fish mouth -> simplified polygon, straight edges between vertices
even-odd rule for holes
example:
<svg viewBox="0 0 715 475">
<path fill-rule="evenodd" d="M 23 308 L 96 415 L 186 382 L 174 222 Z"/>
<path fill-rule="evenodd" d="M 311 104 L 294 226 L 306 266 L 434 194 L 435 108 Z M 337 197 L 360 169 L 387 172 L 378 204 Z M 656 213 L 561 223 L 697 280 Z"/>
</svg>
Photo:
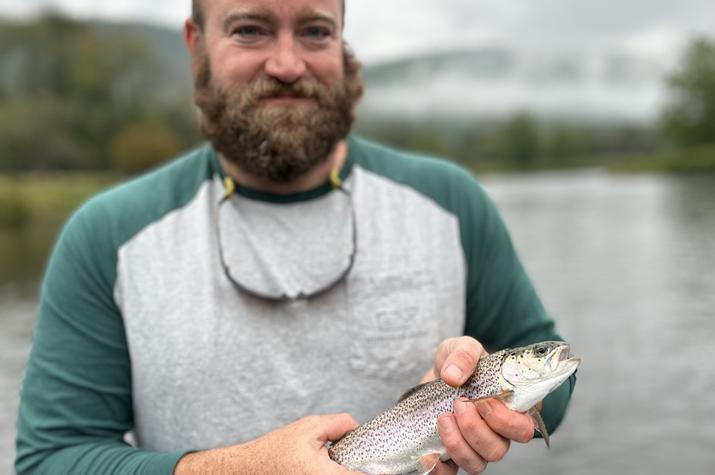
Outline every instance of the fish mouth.
<svg viewBox="0 0 715 475">
<path fill-rule="evenodd" d="M 571 349 L 569 344 L 563 344 L 552 353 L 547 360 L 546 367 L 552 371 L 558 372 L 565 371 L 563 372 L 574 370 L 581 363 L 581 358 L 573 356 L 570 352 Z"/>
</svg>

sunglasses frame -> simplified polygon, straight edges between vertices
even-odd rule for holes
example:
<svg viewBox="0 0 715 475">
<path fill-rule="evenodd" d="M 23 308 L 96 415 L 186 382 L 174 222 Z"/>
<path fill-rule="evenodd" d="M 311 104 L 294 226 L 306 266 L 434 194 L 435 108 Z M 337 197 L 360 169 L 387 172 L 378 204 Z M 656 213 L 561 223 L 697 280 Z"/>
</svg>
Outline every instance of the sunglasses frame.
<svg viewBox="0 0 715 475">
<path fill-rule="evenodd" d="M 225 255 L 220 232 L 220 212 L 221 206 L 232 198 L 236 190 L 236 185 L 232 178 L 227 176 L 224 180 L 225 192 L 217 204 L 215 214 L 215 229 L 220 263 L 225 275 L 232 285 L 242 293 L 260 299 L 278 303 L 283 303 L 314 298 L 330 291 L 347 278 L 353 267 L 357 252 L 357 222 L 354 204 L 351 193 L 344 187 L 337 171 L 333 170 L 330 175 L 330 182 L 334 190 L 342 192 L 348 199 L 350 205 L 352 228 L 352 248 L 347 266 L 334 280 L 312 292 L 300 292 L 294 296 L 283 293 L 276 295 L 252 289 L 242 284 L 232 276 L 231 269 L 225 259 Z"/>
</svg>

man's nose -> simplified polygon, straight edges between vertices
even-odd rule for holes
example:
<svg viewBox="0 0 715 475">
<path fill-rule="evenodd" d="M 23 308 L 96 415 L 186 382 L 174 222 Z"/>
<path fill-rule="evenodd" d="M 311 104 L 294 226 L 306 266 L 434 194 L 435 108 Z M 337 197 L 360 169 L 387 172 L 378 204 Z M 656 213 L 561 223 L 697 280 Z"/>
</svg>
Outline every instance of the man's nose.
<svg viewBox="0 0 715 475">
<path fill-rule="evenodd" d="M 306 66 L 304 61 L 300 54 L 299 46 L 292 37 L 281 37 L 277 42 L 275 48 L 271 51 L 270 55 L 265 64 L 265 73 L 285 83 L 291 83 L 296 81 L 306 72 Z"/>
</svg>

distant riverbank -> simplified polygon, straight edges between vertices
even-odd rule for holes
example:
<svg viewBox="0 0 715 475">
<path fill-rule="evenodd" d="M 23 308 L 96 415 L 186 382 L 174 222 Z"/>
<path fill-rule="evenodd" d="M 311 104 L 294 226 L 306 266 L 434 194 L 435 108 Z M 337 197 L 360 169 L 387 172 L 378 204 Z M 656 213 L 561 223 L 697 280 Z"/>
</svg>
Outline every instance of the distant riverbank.
<svg viewBox="0 0 715 475">
<path fill-rule="evenodd" d="M 521 173 L 531 171 L 546 172 L 551 171 L 601 168 L 611 172 L 624 173 L 706 173 L 715 172 L 715 145 L 703 145 L 694 147 L 658 150 L 648 153 L 630 154 L 616 153 L 607 155 L 587 156 L 577 156 L 568 160 L 556 162 L 552 160 L 536 160 L 527 167 L 510 161 L 482 161 L 476 166 L 471 169 L 481 175 L 493 172 L 506 173 Z"/>
<path fill-rule="evenodd" d="M 12 175 L 0 175 L 0 286 L 6 284 L 27 284 L 35 281 L 43 268 L 52 245 L 62 225 L 72 211 L 91 195 L 117 181 L 119 177 L 115 174 L 82 173 L 67 172 L 63 173 Z"/>
<path fill-rule="evenodd" d="M 20 225 L 32 220 L 40 220 L 67 214 L 86 198 L 101 189 L 117 181 L 120 177 L 114 173 L 66 172 L 49 173 L 7 174 L 0 174 L 0 226 Z"/>
<path fill-rule="evenodd" d="M 648 172 L 681 173 L 715 172 L 715 144 L 697 147 L 678 149 L 656 152 L 645 155 L 634 155 L 621 157 L 608 165 L 608 170 L 623 172 Z"/>
<path fill-rule="evenodd" d="M 66 215 L 88 197 L 100 190 L 122 179 L 121 175 L 115 172 L 54 172 L 52 173 L 34 173 L 10 175 L 0 173 L 0 227 L 18 225 L 28 221 Z M 534 163 L 528 168 L 506 161 L 485 161 L 473 170 L 480 174 L 534 171 L 545 171 L 551 169 L 587 168 L 602 167 L 610 171 L 623 172 L 648 172 L 677 173 L 690 172 L 694 173 L 715 171 L 715 144 L 696 147 L 657 151 L 648 154 L 577 157 L 560 164 L 547 161 Z"/>
<path fill-rule="evenodd" d="M 69 214 L 90 196 L 124 178 L 121 174 L 109 172 L 55 172 L 57 173 L 0 174 L 0 252 L 0 285 L 7 283 L 30 281 L 40 274 L 56 236 Z M 601 168 L 616 172 L 639 173 L 644 172 L 667 173 L 690 173 L 715 172 L 715 146 L 703 146 L 695 148 L 676 150 L 645 155 L 638 155 L 584 158 L 573 158 L 568 168 Z M 482 178 L 494 172 L 504 173 L 547 170 L 554 167 L 552 163 L 536 163 L 527 171 L 502 162 L 486 163 L 473 170 Z"/>
</svg>

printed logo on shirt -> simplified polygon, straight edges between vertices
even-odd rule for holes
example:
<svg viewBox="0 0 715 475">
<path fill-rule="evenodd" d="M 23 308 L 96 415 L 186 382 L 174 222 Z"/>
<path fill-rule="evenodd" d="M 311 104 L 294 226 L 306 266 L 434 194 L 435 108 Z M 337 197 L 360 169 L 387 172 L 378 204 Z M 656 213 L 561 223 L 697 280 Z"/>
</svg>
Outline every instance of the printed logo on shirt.
<svg viewBox="0 0 715 475">
<path fill-rule="evenodd" d="M 351 312 L 350 332 L 351 336 L 349 365 L 351 370 L 364 376 L 386 378 L 421 374 L 429 368 L 434 349 L 439 341 L 437 306 L 433 292 L 428 291 L 431 284 L 427 274 L 420 272 L 388 273 L 351 281 L 348 290 Z"/>
</svg>

